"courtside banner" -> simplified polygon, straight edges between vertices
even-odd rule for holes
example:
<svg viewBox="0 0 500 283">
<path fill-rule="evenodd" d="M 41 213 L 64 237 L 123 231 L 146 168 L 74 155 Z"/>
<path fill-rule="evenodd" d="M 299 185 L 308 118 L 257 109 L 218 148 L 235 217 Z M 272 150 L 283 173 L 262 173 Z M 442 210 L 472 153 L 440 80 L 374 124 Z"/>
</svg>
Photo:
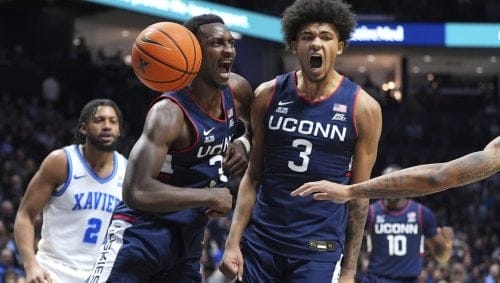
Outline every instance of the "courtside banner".
<svg viewBox="0 0 500 283">
<path fill-rule="evenodd" d="M 349 45 L 377 45 L 386 46 L 390 45 L 413 46 L 437 46 L 441 47 L 445 46 L 445 29 L 444 24 L 434 23 L 421 24 L 407 23 L 367 23 L 359 22 L 351 39 Z"/>
</svg>

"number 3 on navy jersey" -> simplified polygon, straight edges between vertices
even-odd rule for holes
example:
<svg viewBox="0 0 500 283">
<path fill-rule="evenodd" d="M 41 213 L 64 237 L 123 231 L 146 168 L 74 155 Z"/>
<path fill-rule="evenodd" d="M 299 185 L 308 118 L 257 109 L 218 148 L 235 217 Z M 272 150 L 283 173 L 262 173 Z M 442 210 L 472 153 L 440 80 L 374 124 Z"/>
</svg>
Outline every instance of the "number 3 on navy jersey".
<svg viewBox="0 0 500 283">
<path fill-rule="evenodd" d="M 307 171 L 310 159 L 309 155 L 311 154 L 312 150 L 312 144 L 310 141 L 303 139 L 295 139 L 292 144 L 292 146 L 299 149 L 299 157 L 302 159 L 300 164 L 297 164 L 292 161 L 288 161 L 288 166 L 292 171 L 299 172 L 303 172 Z"/>
<path fill-rule="evenodd" d="M 209 163 L 211 166 L 215 166 L 218 164 L 219 164 L 218 168 L 219 180 L 222 182 L 226 182 L 228 181 L 228 177 L 224 174 L 222 163 L 223 164 L 224 157 L 221 155 L 215 155 L 209 159 Z"/>
</svg>

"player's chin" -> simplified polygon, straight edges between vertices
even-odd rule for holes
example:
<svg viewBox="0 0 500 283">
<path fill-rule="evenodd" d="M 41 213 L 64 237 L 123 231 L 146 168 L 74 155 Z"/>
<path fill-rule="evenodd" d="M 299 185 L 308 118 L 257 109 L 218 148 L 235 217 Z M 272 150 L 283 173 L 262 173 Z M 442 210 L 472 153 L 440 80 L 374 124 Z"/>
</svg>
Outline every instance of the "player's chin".
<svg viewBox="0 0 500 283">
<path fill-rule="evenodd" d="M 97 148 L 102 151 L 109 152 L 115 151 L 117 149 L 118 143 L 116 140 L 115 142 L 105 143 L 100 143 L 98 147 Z"/>
</svg>

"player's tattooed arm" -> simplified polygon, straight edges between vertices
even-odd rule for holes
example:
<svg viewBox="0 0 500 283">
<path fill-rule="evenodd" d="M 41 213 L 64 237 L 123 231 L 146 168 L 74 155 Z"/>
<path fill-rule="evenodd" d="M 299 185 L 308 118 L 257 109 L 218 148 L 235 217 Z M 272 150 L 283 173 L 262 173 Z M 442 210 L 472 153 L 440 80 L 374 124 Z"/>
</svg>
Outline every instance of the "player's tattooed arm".
<svg viewBox="0 0 500 283">
<path fill-rule="evenodd" d="M 405 169 L 381 176 L 359 184 L 354 184 L 349 191 L 350 198 L 373 198 L 396 197 L 415 197 L 422 196 L 442 191 L 448 188 L 462 186 L 482 180 L 500 171 L 500 137 L 497 137 L 486 146 L 484 150 L 472 153 L 445 163 L 426 164 Z"/>
<path fill-rule="evenodd" d="M 356 272 L 356 268 L 358 260 L 359 253 L 361 246 L 364 233 L 364 229 L 368 210 L 369 203 L 369 199 L 360 199 L 356 200 L 352 200 L 347 203 L 349 212 L 348 223 L 346 233 L 346 241 L 345 245 L 344 258 L 342 264 L 342 273 L 351 272 Z"/>
</svg>

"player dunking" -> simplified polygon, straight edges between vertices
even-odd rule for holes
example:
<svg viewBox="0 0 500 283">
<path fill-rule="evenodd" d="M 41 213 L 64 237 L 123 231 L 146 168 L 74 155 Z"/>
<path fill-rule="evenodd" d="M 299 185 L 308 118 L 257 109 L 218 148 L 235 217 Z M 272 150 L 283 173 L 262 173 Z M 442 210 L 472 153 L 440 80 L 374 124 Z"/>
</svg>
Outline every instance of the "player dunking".
<svg viewBox="0 0 500 283">
<path fill-rule="evenodd" d="M 367 200 L 340 205 L 329 202 L 318 202 L 311 198 L 292 198 L 290 192 L 306 182 L 324 180 L 347 184 L 368 179 L 375 161 L 381 129 L 381 107 L 362 89 L 334 69 L 335 58 L 343 52 L 355 24 L 354 16 L 346 2 L 334 0 L 298 0 L 285 10 L 282 20 L 282 27 L 287 45 L 299 59 L 301 68 L 259 85 L 252 108 L 251 117 L 253 147 L 248 168 L 241 183 L 234 215 L 220 268 L 223 273 L 232 278 L 237 277 L 245 282 L 338 282 L 353 282 L 358 254 L 363 234 L 368 204 Z"/>
</svg>

